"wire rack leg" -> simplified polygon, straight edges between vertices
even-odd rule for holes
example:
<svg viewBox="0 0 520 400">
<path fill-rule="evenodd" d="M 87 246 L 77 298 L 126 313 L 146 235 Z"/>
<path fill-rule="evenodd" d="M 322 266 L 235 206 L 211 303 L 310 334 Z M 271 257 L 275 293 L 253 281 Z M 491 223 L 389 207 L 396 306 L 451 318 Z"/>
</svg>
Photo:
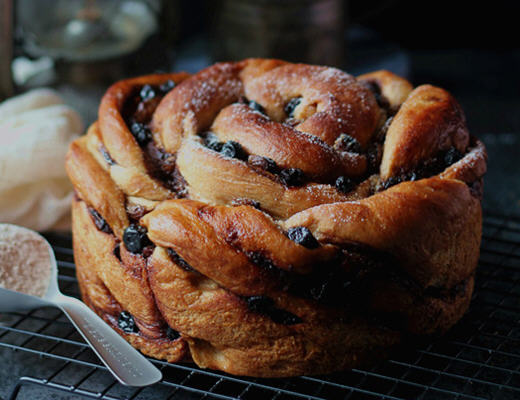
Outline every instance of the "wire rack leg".
<svg viewBox="0 0 520 400">
<path fill-rule="evenodd" d="M 35 383 L 32 378 L 26 377 L 21 377 L 18 381 L 16 385 L 11 392 L 10 396 L 6 399 L 9 400 L 15 400 L 18 396 L 19 392 L 24 384 L 30 383 L 34 384 Z"/>
<path fill-rule="evenodd" d="M 11 392 L 11 393 L 7 400 L 16 400 L 22 387 L 25 385 L 31 385 L 42 386 L 48 389 L 69 393 L 70 395 L 70 391 L 66 387 L 54 386 L 49 386 L 47 379 L 38 379 L 30 377 L 25 377 L 20 378 L 15 386 Z M 90 397 L 85 397 L 88 398 Z"/>
</svg>

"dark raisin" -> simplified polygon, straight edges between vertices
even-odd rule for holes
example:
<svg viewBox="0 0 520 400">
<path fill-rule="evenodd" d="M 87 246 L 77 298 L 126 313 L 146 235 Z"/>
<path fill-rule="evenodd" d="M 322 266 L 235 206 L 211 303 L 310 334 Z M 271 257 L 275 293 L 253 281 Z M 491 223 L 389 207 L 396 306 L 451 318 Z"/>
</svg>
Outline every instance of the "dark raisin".
<svg viewBox="0 0 520 400">
<path fill-rule="evenodd" d="M 383 143 L 389 128 L 392 122 L 394 117 L 392 116 L 388 118 L 387 118 L 385 122 L 381 128 L 379 130 L 376 135 L 375 140 L 382 143 L 382 141 Z"/>
<path fill-rule="evenodd" d="M 235 158 L 243 160 L 246 159 L 247 156 L 244 150 L 241 145 L 237 142 L 233 141 L 228 141 L 222 145 L 222 148 L 220 152 L 221 154 L 227 157 Z"/>
<path fill-rule="evenodd" d="M 337 140 L 336 138 L 335 146 L 338 150 L 343 151 L 355 153 L 361 153 L 362 149 L 360 144 L 357 139 L 345 133 L 342 133 L 338 138 Z"/>
<path fill-rule="evenodd" d="M 256 167 L 269 172 L 275 174 L 279 172 L 279 169 L 275 161 L 270 158 L 256 155 L 250 155 L 248 158 L 248 162 L 251 166 Z"/>
<path fill-rule="evenodd" d="M 378 102 L 379 107 L 385 110 L 389 110 L 390 108 L 390 104 L 387 98 L 382 94 L 374 94 L 377 104 Z"/>
<path fill-rule="evenodd" d="M 456 148 L 450 148 L 449 150 L 437 153 L 436 155 L 425 161 L 421 162 L 415 166 L 414 170 L 409 172 L 404 172 L 397 176 L 391 177 L 380 185 L 381 189 L 386 189 L 396 184 L 406 181 L 414 181 L 440 173 L 442 171 L 448 166 L 460 160 L 463 156 Z"/>
<path fill-rule="evenodd" d="M 236 198 L 232 200 L 230 204 L 233 206 L 240 206 L 245 205 L 253 207 L 257 209 L 261 208 L 259 202 L 255 200 L 246 198 Z"/>
<path fill-rule="evenodd" d="M 384 95 L 382 93 L 381 88 L 377 82 L 373 81 L 365 81 L 364 84 L 369 90 L 371 90 L 379 106 L 380 107 L 384 109 L 389 109 L 390 105 L 388 101 Z"/>
<path fill-rule="evenodd" d="M 112 231 L 110 227 L 106 221 L 95 209 L 89 207 L 89 211 L 92 218 L 98 230 L 99 230 L 106 233 L 112 233 Z"/>
<path fill-rule="evenodd" d="M 104 146 L 100 146 L 100 151 L 105 161 L 110 165 L 114 165 L 115 163 L 115 162 L 111 157 L 107 150 Z"/>
<path fill-rule="evenodd" d="M 144 124 L 137 122 L 133 122 L 130 127 L 130 130 L 132 134 L 140 146 L 143 146 L 147 144 L 151 139 L 151 133 L 149 128 Z"/>
<path fill-rule="evenodd" d="M 169 184 L 175 194 L 177 198 L 182 198 L 187 196 L 188 192 L 187 183 L 182 175 L 179 170 L 177 165 L 171 174 L 171 179 L 169 180 Z"/>
<path fill-rule="evenodd" d="M 405 173 L 403 173 L 397 176 L 393 176 L 388 179 L 380 184 L 380 189 L 387 189 L 397 184 L 407 181 L 415 181 L 423 178 L 423 177 L 431 175 L 430 172 L 431 172 L 429 168 L 438 168 L 435 166 L 436 160 L 435 163 L 430 166 L 420 166 L 422 165 L 417 166 L 415 170 Z"/>
<path fill-rule="evenodd" d="M 454 163 L 458 161 L 463 157 L 462 153 L 458 151 L 455 147 L 452 147 L 445 153 L 444 158 L 444 162 L 446 166 L 452 165 Z"/>
<path fill-rule="evenodd" d="M 248 107 L 254 110 L 263 114 L 265 114 L 265 111 L 264 107 L 255 101 L 254 100 L 250 100 L 248 104 Z"/>
<path fill-rule="evenodd" d="M 163 83 L 159 86 L 159 90 L 164 94 L 168 93 L 171 90 L 176 86 L 175 82 L 172 80 L 167 80 L 167 81 Z"/>
<path fill-rule="evenodd" d="M 254 264 L 261 267 L 266 270 L 272 272 L 276 270 L 277 269 L 271 260 L 265 256 L 260 252 L 256 251 L 252 251 L 247 253 L 247 255 L 250 261 Z"/>
<path fill-rule="evenodd" d="M 154 88 L 151 85 L 145 84 L 140 91 L 140 96 L 143 101 L 146 101 L 154 98 L 156 95 Z"/>
<path fill-rule="evenodd" d="M 284 110 L 286 114 L 289 118 L 292 118 L 294 114 L 294 112 L 297 106 L 301 103 L 302 99 L 301 97 L 296 97 L 294 98 L 293 98 L 285 105 Z"/>
<path fill-rule="evenodd" d="M 180 336 L 179 332 L 175 330 L 168 326 L 167 331 L 166 329 L 166 334 L 167 338 L 173 341 L 179 338 Z"/>
<path fill-rule="evenodd" d="M 392 176 L 384 182 L 383 181 L 382 187 L 383 189 L 387 189 L 393 186 L 402 182 L 402 177 L 400 176 Z"/>
<path fill-rule="evenodd" d="M 121 260 L 120 247 L 120 243 L 117 243 L 114 248 L 113 253 L 113 254 L 119 261 L 123 261 Z"/>
<path fill-rule="evenodd" d="M 268 313 L 274 306 L 274 301 L 270 298 L 266 296 L 251 296 L 246 298 L 246 301 L 248 308 L 250 311 L 264 314 Z"/>
<path fill-rule="evenodd" d="M 281 285 L 281 290 L 288 290 L 290 283 L 290 272 L 287 271 L 276 266 L 272 260 L 261 252 L 259 251 L 250 251 L 246 253 L 246 254 L 250 261 L 257 266 L 261 268 L 275 278 Z"/>
<path fill-rule="evenodd" d="M 349 178 L 344 176 L 341 176 L 336 179 L 335 186 L 337 190 L 343 193 L 349 193 L 354 187 L 354 182 L 350 179 Z"/>
<path fill-rule="evenodd" d="M 364 81 L 361 83 L 373 93 L 376 94 L 381 94 L 381 88 L 377 82 L 372 80 L 368 80 L 370 81 Z"/>
<path fill-rule="evenodd" d="M 172 249 L 168 247 L 167 252 L 170 257 L 178 266 L 186 271 L 191 272 L 195 272 L 195 269 L 187 262 Z"/>
<path fill-rule="evenodd" d="M 420 175 L 424 177 L 431 176 L 439 173 L 444 170 L 446 166 L 444 157 L 446 153 L 440 153 L 428 160 L 422 162 L 417 165 L 415 169 L 418 173 Z"/>
<path fill-rule="evenodd" d="M 377 143 L 372 143 L 367 150 L 366 156 L 368 165 L 367 166 L 367 173 L 375 173 L 379 170 L 380 162 L 381 164 L 382 151 L 383 149 L 381 144 Z"/>
<path fill-rule="evenodd" d="M 219 152 L 221 151 L 223 144 L 223 143 L 219 141 L 217 136 L 215 134 L 211 133 L 207 133 L 204 139 L 205 146 L 212 150 Z"/>
<path fill-rule="evenodd" d="M 135 254 L 141 253 L 145 247 L 151 244 L 151 243 L 147 235 L 146 229 L 139 225 L 133 224 L 125 229 L 123 236 L 123 241 L 127 250 Z"/>
<path fill-rule="evenodd" d="M 147 258 L 151 256 L 152 255 L 155 248 L 156 247 L 152 244 L 145 246 L 142 251 L 142 256 L 145 258 Z"/>
<path fill-rule="evenodd" d="M 299 186 L 303 184 L 305 180 L 305 176 L 302 170 L 297 168 L 288 168 L 280 171 L 279 175 L 282 181 L 288 186 Z"/>
<path fill-rule="evenodd" d="M 249 310 L 253 312 L 263 314 L 271 318 L 274 322 L 286 325 L 291 325 L 303 322 L 299 317 L 285 310 L 279 309 L 274 306 L 274 301 L 270 298 L 266 296 L 252 296 L 245 299 Z"/>
<path fill-rule="evenodd" d="M 308 228 L 300 226 L 298 227 L 290 228 L 288 232 L 288 237 L 294 242 L 307 248 L 312 249 L 319 247 L 319 243 L 316 239 L 312 234 Z"/>
<path fill-rule="evenodd" d="M 301 318 L 287 311 L 282 309 L 275 308 L 270 311 L 268 315 L 274 322 L 285 325 L 291 325 L 298 324 L 303 322 Z"/>
<path fill-rule="evenodd" d="M 126 333 L 137 333 L 139 330 L 132 315 L 126 311 L 123 311 L 119 316 L 118 321 L 118 327 Z"/>
</svg>

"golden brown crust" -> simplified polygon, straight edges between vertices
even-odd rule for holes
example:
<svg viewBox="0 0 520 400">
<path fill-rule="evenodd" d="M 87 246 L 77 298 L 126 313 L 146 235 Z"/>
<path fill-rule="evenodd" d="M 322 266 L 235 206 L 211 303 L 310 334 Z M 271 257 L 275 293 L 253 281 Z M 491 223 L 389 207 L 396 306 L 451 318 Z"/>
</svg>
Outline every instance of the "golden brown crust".
<svg viewBox="0 0 520 400">
<path fill-rule="evenodd" d="M 400 318 L 407 331 L 413 334 L 435 334 L 444 333 L 458 321 L 468 308 L 472 295 L 475 277 L 471 276 L 456 285 L 449 291 L 444 292 L 429 290 L 429 296 L 422 296 L 415 290 L 406 285 L 394 280 L 382 279 L 373 282 L 370 291 L 373 295 L 370 300 L 370 308 L 385 315 L 396 316 Z"/>
<path fill-rule="evenodd" d="M 124 271 L 127 265 L 119 261 L 114 254 L 114 239 L 111 235 L 99 231 L 92 220 L 85 203 L 74 199 L 73 204 L 73 224 L 74 252 L 78 281 L 83 300 L 92 308 L 108 323 L 131 343 L 146 355 L 174 362 L 181 360 L 186 356 L 187 344 L 182 338 L 174 341 L 168 340 L 159 330 L 164 323 L 157 311 L 154 301 L 150 302 L 150 295 L 148 285 L 134 285 L 136 278 L 130 271 Z M 116 322 L 119 315 L 123 310 L 128 310 L 134 317 L 140 329 L 140 335 L 128 334 L 119 329 Z M 83 240 L 76 240 L 79 236 Z M 125 309 L 120 305 L 125 304 Z"/>
<path fill-rule="evenodd" d="M 469 136 L 461 108 L 448 92 L 426 84 L 413 90 L 409 82 L 387 71 L 378 71 L 355 78 L 337 69 L 261 59 L 249 59 L 235 63 L 219 63 L 192 76 L 185 74 L 151 75 L 115 83 L 107 92 L 100 105 L 99 118 L 86 135 L 71 145 L 65 166 L 78 195 L 73 204 L 74 251 L 82 299 L 137 348 L 148 355 L 174 362 L 191 357 L 199 366 L 242 375 L 273 377 L 324 373 L 356 367 L 383 355 L 409 334 L 444 333 L 463 316 L 471 298 L 480 243 L 482 179 L 487 167 L 484 144 Z"/>
<path fill-rule="evenodd" d="M 186 271 L 174 264 L 163 249 L 157 247 L 150 261 L 151 282 L 159 307 L 169 324 L 182 332 L 188 332 L 190 349 L 194 361 L 203 367 L 218 368 L 230 373 L 267 377 L 328 372 L 334 369 L 343 369 L 358 365 L 355 360 L 366 359 L 375 346 L 380 349 L 396 343 L 400 333 L 369 324 L 360 319 L 345 321 L 338 320 L 338 313 L 328 314 L 326 310 L 296 298 L 283 300 L 287 308 L 301 316 L 305 323 L 292 326 L 286 326 L 273 322 L 270 318 L 249 311 L 244 301 L 200 274 Z"/>
<path fill-rule="evenodd" d="M 390 107 L 396 109 L 405 101 L 412 91 L 413 87 L 410 82 L 389 71 L 383 70 L 363 74 L 357 77 L 358 81 L 367 82 L 374 82 L 380 87 L 382 95 L 388 100 Z"/>
<path fill-rule="evenodd" d="M 128 98 L 134 94 L 135 88 L 146 84 L 155 85 L 163 83 L 168 80 L 172 80 L 177 83 L 181 82 L 189 76 L 185 73 L 177 74 L 158 74 L 139 77 L 118 82 L 111 86 L 103 97 L 99 109 L 99 126 L 104 144 L 111 155 L 118 165 L 125 167 L 134 167 L 145 173 L 145 168 L 142 153 L 137 142 L 130 132 L 124 119 L 121 113 Z"/>
<path fill-rule="evenodd" d="M 438 152 L 452 147 L 465 154 L 469 142 L 469 135 L 465 122 L 465 118 L 460 106 L 452 96 L 445 90 L 429 85 L 421 85 L 412 91 L 400 108 L 389 127 L 385 142 L 385 149 L 381 165 L 381 177 L 385 179 L 413 170 L 421 161 L 432 157 Z"/>
<path fill-rule="evenodd" d="M 469 184 L 479 181 L 485 174 L 487 169 L 487 153 L 484 144 L 480 141 L 475 139 L 468 150 L 467 154 L 459 161 L 453 164 L 440 174 L 440 178 L 456 179 Z"/>
<path fill-rule="evenodd" d="M 98 250 L 89 254 L 97 276 L 119 304 L 125 304 L 128 311 L 145 324 L 160 325 L 159 315 L 156 309 L 152 294 L 148 286 L 145 266 L 143 257 L 132 259 L 132 255 L 122 246 L 119 251 L 121 261 L 114 252 L 117 243 L 114 236 L 95 229 L 92 219 L 85 203 L 75 201 L 74 208 L 75 222 L 81 226 L 81 234 L 89 244 L 89 248 Z M 95 303 L 97 297 L 90 296 Z"/>
<path fill-rule="evenodd" d="M 356 176 L 362 174 L 365 166 L 349 158 L 343 159 L 329 146 L 314 136 L 298 130 L 287 125 L 280 124 L 242 104 L 234 104 L 221 111 L 214 121 L 211 129 L 222 142 L 230 140 L 239 142 L 246 151 L 264 157 L 268 157 L 275 161 L 281 168 L 299 168 L 311 179 L 319 181 L 329 181 L 341 175 Z"/>
<path fill-rule="evenodd" d="M 177 154 L 177 164 L 179 169 L 190 188 L 190 197 L 214 204 L 230 204 L 234 199 L 241 198 L 253 199 L 259 202 L 262 208 L 276 217 L 285 218 L 297 212 L 319 204 L 336 202 L 358 197 L 359 193 L 355 190 L 349 193 L 341 193 L 334 186 L 316 183 L 309 183 L 300 187 L 290 187 L 254 170 L 246 163 L 238 160 L 222 157 L 219 153 L 209 150 L 198 141 L 193 139 L 187 139 Z M 361 185 L 360 190 L 366 193 L 366 187 Z"/>
<path fill-rule="evenodd" d="M 208 128 L 215 117 L 221 109 L 237 100 L 242 90 L 242 84 L 238 76 L 241 69 L 240 64 L 228 63 L 220 63 L 203 70 L 197 74 L 185 80 L 173 91 L 162 100 L 154 114 L 152 124 L 154 130 L 159 132 L 160 139 L 166 151 L 173 153 L 177 151 L 181 143 L 182 138 L 202 131 Z"/>
<path fill-rule="evenodd" d="M 103 262 L 105 257 L 109 254 L 100 254 L 94 246 L 89 245 L 89 242 L 81 240 L 73 240 L 74 259 L 76 266 L 76 272 L 80 285 L 80 289 L 83 299 L 89 298 L 92 305 L 109 313 L 116 315 L 122 311 L 121 307 L 113 297 L 98 275 L 96 270 L 92 266 L 92 260 Z M 82 202 L 77 201 L 73 201 L 72 208 L 72 213 L 74 216 L 72 229 L 73 233 L 73 237 L 84 237 L 91 231 L 90 227 L 91 221 L 81 218 L 84 213 Z"/>
<path fill-rule="evenodd" d="M 247 97 L 265 105 L 266 113 L 275 121 L 280 121 L 284 119 L 285 115 L 284 107 L 290 99 L 301 97 L 302 101 L 295 109 L 294 118 L 300 122 L 295 128 L 300 131 L 309 133 L 319 138 L 329 145 L 333 144 L 335 139 L 343 132 L 347 132 L 365 146 L 373 134 L 379 119 L 379 111 L 374 97 L 367 88 L 357 82 L 355 78 L 335 68 L 288 63 L 268 71 L 247 82 L 244 91 Z M 246 62 L 257 62 L 254 60 L 246 60 Z"/>
<path fill-rule="evenodd" d="M 451 287 L 466 278 L 473 272 L 478 260 L 481 234 L 481 209 L 479 200 L 472 196 L 468 187 L 460 181 L 435 177 L 414 182 L 404 182 L 384 191 L 356 202 L 328 204 L 314 207 L 294 215 L 285 222 L 284 226 L 288 228 L 302 226 L 308 227 L 317 239 L 329 243 L 342 243 L 355 242 L 362 243 L 394 255 L 398 260 L 403 270 L 424 287 L 433 286 Z"/>
<path fill-rule="evenodd" d="M 124 207 L 124 194 L 112 181 L 108 173 L 98 164 L 93 156 L 87 150 L 85 144 L 86 137 L 82 137 L 70 145 L 66 160 L 66 169 L 69 177 L 75 189 L 82 198 L 87 200 L 88 204 L 96 210 L 109 224 L 118 237 L 121 237 L 123 229 L 128 225 L 128 219 Z"/>
</svg>

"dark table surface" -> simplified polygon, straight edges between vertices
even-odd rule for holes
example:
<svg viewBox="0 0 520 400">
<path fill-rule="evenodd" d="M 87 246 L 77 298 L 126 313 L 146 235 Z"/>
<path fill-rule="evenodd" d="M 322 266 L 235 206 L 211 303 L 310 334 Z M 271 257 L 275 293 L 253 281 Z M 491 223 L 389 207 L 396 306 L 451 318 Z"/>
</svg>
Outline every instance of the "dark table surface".
<svg viewBox="0 0 520 400">
<path fill-rule="evenodd" d="M 520 168 L 520 82 L 518 76 L 520 69 L 520 50 L 498 51 L 470 49 L 430 50 L 405 50 L 394 44 L 385 42 L 370 32 L 355 28 L 350 34 L 350 44 L 347 70 L 354 75 L 383 67 L 408 77 L 414 84 L 431 83 L 449 89 L 461 103 L 466 113 L 470 131 L 485 142 L 489 155 L 488 172 L 486 176 L 483 206 L 485 210 L 502 214 L 520 214 L 520 179 L 518 175 Z M 0 398 L 6 398 L 20 376 L 43 376 L 49 361 L 24 352 L 17 352 L 0 347 Z M 80 90 L 67 85 L 57 85 L 58 89 L 72 105 L 76 106 L 87 122 L 92 122 L 96 117 L 97 104 L 105 88 L 101 87 Z M 195 38 L 180 49 L 173 70 L 196 71 L 211 63 L 208 53 L 206 41 L 202 38 Z M 75 399 L 79 397 L 39 391 L 27 391 L 23 398 L 30 399 Z"/>
</svg>

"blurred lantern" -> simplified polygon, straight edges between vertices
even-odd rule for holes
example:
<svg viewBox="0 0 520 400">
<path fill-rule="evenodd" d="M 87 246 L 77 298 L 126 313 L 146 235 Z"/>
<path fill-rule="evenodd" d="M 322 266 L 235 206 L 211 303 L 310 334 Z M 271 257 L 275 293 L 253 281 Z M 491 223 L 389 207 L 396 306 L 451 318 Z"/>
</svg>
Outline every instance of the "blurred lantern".
<svg viewBox="0 0 520 400">
<path fill-rule="evenodd" d="M 127 70 L 131 64 L 131 56 L 135 55 L 152 36 L 159 33 L 160 0 L 57 0 L 49 1 L 15 0 L 16 20 L 16 36 L 19 40 L 21 57 L 13 64 L 13 77 L 18 85 L 50 84 L 56 76 L 62 81 L 77 83 L 109 82 L 127 75 Z M 148 62 L 146 66 L 150 69 L 156 67 Z M 149 61 L 160 57 L 149 57 Z M 31 84 L 30 80 L 38 80 Z"/>
<path fill-rule="evenodd" d="M 111 58 L 123 55 L 136 50 L 144 40 L 158 29 L 156 17 L 148 2 L 133 0 L 113 0 L 109 1 L 81 0 L 60 0 L 51 2 L 27 0 L 17 0 L 17 7 L 19 28 L 23 30 L 25 51 L 34 56 L 46 56 L 74 61 L 88 61 Z"/>
<path fill-rule="evenodd" d="M 293 61 L 338 66 L 343 64 L 345 54 L 344 39 L 344 0 L 221 0 L 217 7 L 212 39 L 213 56 L 217 61 L 226 60 L 237 60 L 249 57 L 270 57 Z"/>
</svg>

